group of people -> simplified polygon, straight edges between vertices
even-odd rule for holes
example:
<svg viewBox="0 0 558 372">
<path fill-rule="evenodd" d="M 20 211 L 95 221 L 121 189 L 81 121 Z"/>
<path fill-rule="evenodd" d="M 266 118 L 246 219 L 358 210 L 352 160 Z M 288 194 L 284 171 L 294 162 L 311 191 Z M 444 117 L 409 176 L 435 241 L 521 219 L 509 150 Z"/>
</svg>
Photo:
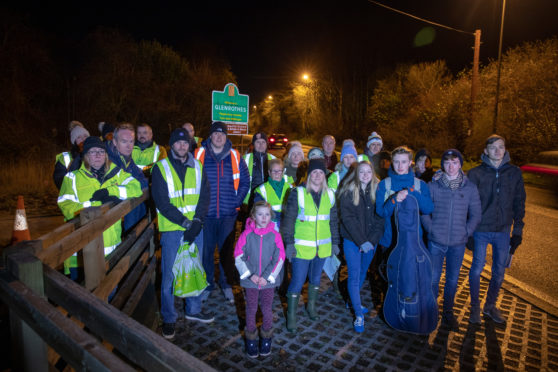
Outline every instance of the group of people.
<svg viewBox="0 0 558 372">
<path fill-rule="evenodd" d="M 314 147 L 305 155 L 301 143 L 292 140 L 283 160 L 267 152 L 267 135 L 261 131 L 252 137 L 253 150 L 243 155 L 233 147 L 227 136 L 227 124 L 216 122 L 210 126 L 208 138 L 202 141 L 194 136 L 192 123 L 171 132 L 168 154 L 152 141 L 152 130 L 146 123 L 138 126 L 135 133 L 130 124 L 121 124 L 114 129 L 112 141 L 88 136 L 83 126 L 74 125 L 71 129 L 72 151 L 56 157 L 66 168 L 58 201 L 66 219 L 73 218 L 83 207 L 138 196 L 151 178 L 151 194 L 157 210 L 162 249 L 161 315 L 163 319 L 162 336 L 168 339 L 174 338 L 177 313 L 174 303 L 172 267 L 181 241 L 198 245 L 209 285 L 199 296 L 185 298 L 185 319 L 207 323 L 214 321 L 214 315 L 202 305 L 218 284 L 225 299 L 234 304 L 235 297 L 231 286 L 238 282 L 244 289 L 246 309 L 246 354 L 251 357 L 270 354 L 273 329 L 272 304 L 276 288 L 286 282 L 287 330 L 296 333 L 298 304 L 304 284 L 308 281 L 305 311 L 311 320 L 319 320 L 318 301 L 321 275 L 326 261 L 341 255 L 348 269 L 346 305 L 354 312 L 353 330 L 362 334 L 368 309 L 361 300 L 360 292 L 369 271 L 374 280 L 382 280 L 377 262 L 385 260 L 397 242 L 397 229 L 393 228 L 398 205 L 411 196 L 417 200 L 420 217 L 420 231 L 427 245 L 432 264 L 432 293 L 437 299 L 444 260 L 446 268 L 443 299 L 442 322 L 452 330 L 459 326 L 453 312 L 457 282 L 466 247 L 473 251 L 473 263 L 469 273 L 471 308 L 469 322 L 481 323 L 479 288 L 488 243 L 492 245 L 492 276 L 482 312 L 496 323 L 506 323 L 495 304 L 509 258 L 521 243 L 525 205 L 525 193 L 521 171 L 511 164 L 503 136 L 492 135 L 486 141 L 481 164 L 464 174 L 462 153 L 454 148 L 441 153 L 441 170 L 433 171 L 431 154 L 425 149 L 416 152 L 403 145 L 390 152 L 383 150 L 383 138 L 374 131 L 368 138 L 364 153 L 359 154 L 353 140 L 344 140 L 339 157 L 335 151 L 335 137 L 324 136 L 321 148 Z M 105 249 L 119 243 L 119 222 L 105 232 Z M 263 316 L 263 323 L 258 337 L 256 318 L 259 303 Z M 219 277 L 215 283 L 215 247 L 219 251 Z M 240 215 L 244 228 L 236 241 L 236 225 Z M 75 159 L 82 158 L 78 169 Z"/>
</svg>

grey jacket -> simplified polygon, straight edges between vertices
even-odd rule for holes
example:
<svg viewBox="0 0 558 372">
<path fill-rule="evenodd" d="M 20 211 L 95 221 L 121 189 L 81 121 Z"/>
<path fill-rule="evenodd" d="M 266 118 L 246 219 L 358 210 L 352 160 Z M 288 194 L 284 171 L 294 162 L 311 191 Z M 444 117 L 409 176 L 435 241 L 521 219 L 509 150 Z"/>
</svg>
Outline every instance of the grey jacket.
<svg viewBox="0 0 558 372">
<path fill-rule="evenodd" d="M 481 204 L 477 187 L 463 175 L 463 180 L 460 187 L 453 191 L 442 182 L 440 175 L 434 177 L 429 184 L 431 196 L 434 206 L 434 210 L 431 215 L 421 215 L 421 221 L 425 230 L 428 234 L 428 239 L 441 245 L 449 246 L 464 245 L 470 236 L 472 236 L 481 219 Z"/>
</svg>

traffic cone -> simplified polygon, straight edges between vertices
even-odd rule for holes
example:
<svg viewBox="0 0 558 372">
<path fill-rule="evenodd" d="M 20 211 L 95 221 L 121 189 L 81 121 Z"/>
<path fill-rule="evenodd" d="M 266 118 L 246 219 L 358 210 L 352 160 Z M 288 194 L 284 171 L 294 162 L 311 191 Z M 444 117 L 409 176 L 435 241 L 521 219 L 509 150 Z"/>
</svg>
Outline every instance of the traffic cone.
<svg viewBox="0 0 558 372">
<path fill-rule="evenodd" d="M 28 226 L 24 204 L 24 199 L 22 195 L 19 195 L 18 197 L 16 214 L 15 217 L 11 243 L 12 245 L 26 240 L 31 240 L 30 232 Z"/>
</svg>

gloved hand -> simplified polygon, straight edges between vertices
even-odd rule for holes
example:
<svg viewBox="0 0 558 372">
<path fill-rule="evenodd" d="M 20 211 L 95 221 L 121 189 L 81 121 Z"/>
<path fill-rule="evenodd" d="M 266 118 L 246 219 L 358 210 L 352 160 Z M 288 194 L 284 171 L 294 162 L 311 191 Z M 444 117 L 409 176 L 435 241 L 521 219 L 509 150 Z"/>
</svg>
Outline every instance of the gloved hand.
<svg viewBox="0 0 558 372">
<path fill-rule="evenodd" d="M 510 239 L 510 252 L 508 252 L 512 255 L 514 254 L 516 250 L 522 242 L 522 236 L 520 235 L 512 235 Z"/>
<path fill-rule="evenodd" d="M 338 255 L 340 252 L 339 246 L 335 244 L 332 244 L 332 251 L 331 256 Z"/>
<path fill-rule="evenodd" d="M 374 247 L 372 243 L 368 241 L 367 241 L 360 246 L 360 250 L 364 253 L 368 253 L 369 251 L 374 250 Z"/>
<path fill-rule="evenodd" d="M 118 205 L 122 200 L 120 199 L 116 196 L 108 196 L 103 203 L 109 202 L 113 202 L 115 204 L 113 205 Z"/>
<path fill-rule="evenodd" d="M 186 243 L 191 244 L 199 234 L 202 228 L 202 226 L 201 221 L 197 220 L 193 220 L 191 224 L 190 228 L 185 231 L 183 236 Z"/>
<path fill-rule="evenodd" d="M 109 194 L 107 189 L 99 189 L 94 192 L 90 200 L 91 201 L 100 201 L 104 204 L 107 200 L 108 202 Z"/>
<path fill-rule="evenodd" d="M 186 217 L 184 217 L 185 219 L 181 226 L 187 230 L 190 229 L 191 225 L 192 225 L 192 221 Z"/>
<path fill-rule="evenodd" d="M 470 237 L 469 237 L 467 242 L 466 244 L 466 248 L 469 250 L 473 251 L 474 249 L 474 237 L 472 236 Z"/>
<path fill-rule="evenodd" d="M 295 244 L 288 244 L 286 248 L 286 257 L 290 262 L 292 258 L 296 257 L 296 249 L 294 245 Z"/>
</svg>

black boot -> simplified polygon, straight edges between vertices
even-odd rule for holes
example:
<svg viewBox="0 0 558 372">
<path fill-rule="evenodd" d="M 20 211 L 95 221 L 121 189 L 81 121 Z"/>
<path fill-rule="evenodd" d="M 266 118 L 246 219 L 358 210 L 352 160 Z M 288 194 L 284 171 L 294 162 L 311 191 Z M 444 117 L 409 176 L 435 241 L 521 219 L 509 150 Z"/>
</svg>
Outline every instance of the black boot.
<svg viewBox="0 0 558 372">
<path fill-rule="evenodd" d="M 252 332 L 249 332 L 246 328 L 245 330 L 245 337 L 246 347 L 245 345 L 247 355 L 252 358 L 256 358 L 259 356 L 258 347 L 258 335 L 257 330 Z"/>
</svg>

